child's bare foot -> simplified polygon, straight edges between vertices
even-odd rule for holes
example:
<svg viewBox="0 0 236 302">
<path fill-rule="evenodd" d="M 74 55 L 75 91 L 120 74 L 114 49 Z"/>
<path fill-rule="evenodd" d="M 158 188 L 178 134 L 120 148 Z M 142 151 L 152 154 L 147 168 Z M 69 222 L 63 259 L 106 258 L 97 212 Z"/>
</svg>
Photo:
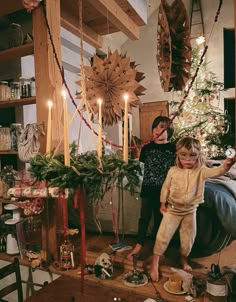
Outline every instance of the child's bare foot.
<svg viewBox="0 0 236 302">
<path fill-rule="evenodd" d="M 160 257 L 159 255 L 153 254 L 152 262 L 150 270 L 150 276 L 153 282 L 154 281 L 158 281 L 159 279 L 159 261 Z"/>
<path fill-rule="evenodd" d="M 180 261 L 182 266 L 185 271 L 190 272 L 192 271 L 192 267 L 188 264 L 187 259 L 185 256 L 181 256 L 181 257 Z"/>
<path fill-rule="evenodd" d="M 129 260 L 133 260 L 133 254 L 138 254 L 140 251 L 142 247 L 142 245 L 140 244 L 136 244 L 134 248 L 132 250 L 127 256 L 126 258 Z"/>
</svg>

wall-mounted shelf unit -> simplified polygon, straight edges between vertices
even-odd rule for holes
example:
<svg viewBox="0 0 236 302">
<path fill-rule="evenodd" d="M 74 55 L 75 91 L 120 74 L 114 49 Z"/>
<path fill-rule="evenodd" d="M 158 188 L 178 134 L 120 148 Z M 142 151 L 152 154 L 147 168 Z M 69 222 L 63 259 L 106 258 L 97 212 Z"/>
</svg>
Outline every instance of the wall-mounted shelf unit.
<svg viewBox="0 0 236 302">
<path fill-rule="evenodd" d="M 7 49 L 2 51 L 0 51 L 0 62 L 1 62 L 14 59 L 21 57 L 27 56 L 28 55 L 32 55 L 34 52 L 33 42 L 32 42 L 30 43 L 29 43 L 12 48 Z"/>
<path fill-rule="evenodd" d="M 33 97 L 19 99 L 15 99 L 4 101 L 0 101 L 0 108 L 13 107 L 25 105 L 36 104 L 36 98 L 35 96 Z"/>
<path fill-rule="evenodd" d="M 9 150 L 11 151 L 0 151 L 0 155 L 14 155 L 19 154 L 17 153 L 19 152 L 15 151 Z"/>
</svg>

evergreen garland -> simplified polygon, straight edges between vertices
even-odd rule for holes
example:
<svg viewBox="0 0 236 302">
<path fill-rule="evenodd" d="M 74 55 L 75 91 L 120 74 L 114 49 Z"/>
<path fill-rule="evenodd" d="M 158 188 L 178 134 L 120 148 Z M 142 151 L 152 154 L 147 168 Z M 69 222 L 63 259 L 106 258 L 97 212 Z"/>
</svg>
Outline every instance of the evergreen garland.
<svg viewBox="0 0 236 302">
<path fill-rule="evenodd" d="M 72 146 L 70 154 L 71 162 L 71 167 L 64 166 L 64 155 L 61 154 L 54 156 L 46 154 L 38 154 L 31 159 L 29 171 L 34 175 L 36 181 L 40 181 L 45 180 L 48 187 L 58 187 L 63 190 L 67 187 L 72 195 L 79 186 L 83 185 L 86 193 L 91 203 L 102 200 L 106 192 L 115 186 L 119 186 L 130 191 L 132 196 L 139 187 L 140 183 L 140 177 L 142 174 L 141 168 L 138 160 L 129 159 L 128 163 L 124 162 L 121 158 L 114 154 L 110 155 L 103 155 L 100 162 L 95 151 L 85 153 L 77 155 L 74 151 Z"/>
</svg>

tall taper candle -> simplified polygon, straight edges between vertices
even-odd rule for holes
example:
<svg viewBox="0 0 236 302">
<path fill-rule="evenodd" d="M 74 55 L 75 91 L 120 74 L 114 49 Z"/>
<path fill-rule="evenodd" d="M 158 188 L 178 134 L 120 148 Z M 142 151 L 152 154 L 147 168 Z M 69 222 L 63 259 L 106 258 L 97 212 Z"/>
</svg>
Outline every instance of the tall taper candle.
<svg viewBox="0 0 236 302">
<path fill-rule="evenodd" d="M 98 113 L 98 135 L 97 152 L 98 158 L 100 159 L 102 155 L 102 100 L 100 99 L 98 99 L 98 110 L 99 108 Z"/>
<path fill-rule="evenodd" d="M 52 132 L 52 113 L 51 115 L 52 110 L 52 106 L 53 104 L 51 100 L 49 100 L 48 103 L 48 115 L 47 130 L 47 134 L 46 149 L 46 153 L 50 153 L 51 151 Z"/>
<path fill-rule="evenodd" d="M 123 159 L 127 164 L 128 162 L 128 95 L 124 95 L 125 104 L 124 117 L 124 132 L 123 151 Z"/>
<path fill-rule="evenodd" d="M 69 145 L 68 128 L 68 114 L 67 107 L 66 92 L 64 91 L 62 92 L 63 98 L 63 102 L 64 120 L 64 162 L 65 166 L 70 166 L 70 162 Z"/>
</svg>

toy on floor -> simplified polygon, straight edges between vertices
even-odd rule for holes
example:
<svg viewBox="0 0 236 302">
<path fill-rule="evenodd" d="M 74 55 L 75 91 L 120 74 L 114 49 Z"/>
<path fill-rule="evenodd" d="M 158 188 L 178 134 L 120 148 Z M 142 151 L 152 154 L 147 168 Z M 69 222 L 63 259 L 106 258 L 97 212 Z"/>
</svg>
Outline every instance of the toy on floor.
<svg viewBox="0 0 236 302">
<path fill-rule="evenodd" d="M 106 253 L 102 253 L 96 260 L 94 266 L 94 270 L 96 277 L 97 277 L 104 280 L 105 279 L 109 279 L 112 277 L 113 271 L 113 266 L 112 259 L 110 255 Z"/>
<path fill-rule="evenodd" d="M 144 273 L 137 270 L 137 265 L 138 255 L 136 254 L 134 254 L 132 255 L 133 259 L 133 270 L 124 276 L 123 279 L 124 284 L 131 287 L 135 287 L 142 286 L 148 283 L 148 278 Z"/>
</svg>

